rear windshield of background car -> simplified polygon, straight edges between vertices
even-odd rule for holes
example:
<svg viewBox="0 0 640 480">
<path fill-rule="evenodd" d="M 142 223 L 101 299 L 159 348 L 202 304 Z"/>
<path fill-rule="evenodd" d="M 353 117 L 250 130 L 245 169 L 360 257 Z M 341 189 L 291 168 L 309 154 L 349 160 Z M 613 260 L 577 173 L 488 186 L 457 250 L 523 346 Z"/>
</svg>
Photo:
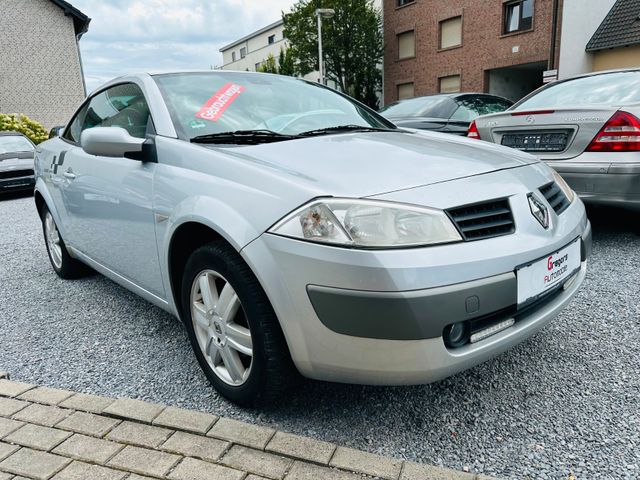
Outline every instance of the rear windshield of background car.
<svg viewBox="0 0 640 480">
<path fill-rule="evenodd" d="M 442 96 L 433 96 L 431 97 L 422 97 L 404 100 L 389 105 L 380 110 L 380 113 L 387 118 L 412 117 L 419 117 L 441 118 L 448 119 L 456 107 L 456 105 L 451 98 Z"/>
<path fill-rule="evenodd" d="M 479 116 L 502 112 L 512 105 L 511 101 L 497 97 L 473 95 L 456 98 L 459 107 L 454 113 L 451 118 L 452 121 L 469 122 L 474 120 Z"/>
<path fill-rule="evenodd" d="M 0 136 L 0 154 L 15 152 L 33 151 L 34 147 L 25 137 L 17 135 L 7 135 L 3 136 Z"/>
<path fill-rule="evenodd" d="M 245 130 L 269 130 L 279 133 L 295 135 L 310 130 L 334 127 L 340 125 L 353 125 L 383 128 L 394 128 L 387 121 L 353 101 L 327 88 L 291 77 L 238 72 L 161 74 L 153 77 L 159 87 L 179 136 L 188 139 L 204 135 Z"/>
<path fill-rule="evenodd" d="M 627 104 L 640 103 L 640 71 L 629 71 L 603 74 L 579 78 L 551 85 L 545 89 L 516 105 L 515 110 L 527 110 L 539 108 L 571 106 L 607 105 L 620 106 Z"/>
</svg>

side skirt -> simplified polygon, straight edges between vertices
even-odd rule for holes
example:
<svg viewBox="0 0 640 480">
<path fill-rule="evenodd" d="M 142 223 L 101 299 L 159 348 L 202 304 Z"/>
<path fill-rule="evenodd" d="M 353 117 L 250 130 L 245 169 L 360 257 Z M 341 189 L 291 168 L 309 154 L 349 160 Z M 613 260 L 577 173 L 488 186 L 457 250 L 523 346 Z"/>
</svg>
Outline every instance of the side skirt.
<svg viewBox="0 0 640 480">
<path fill-rule="evenodd" d="M 167 301 L 143 288 L 128 279 L 89 257 L 73 247 L 67 245 L 70 254 L 103 275 L 146 300 L 173 315 L 177 316 Z"/>
</svg>

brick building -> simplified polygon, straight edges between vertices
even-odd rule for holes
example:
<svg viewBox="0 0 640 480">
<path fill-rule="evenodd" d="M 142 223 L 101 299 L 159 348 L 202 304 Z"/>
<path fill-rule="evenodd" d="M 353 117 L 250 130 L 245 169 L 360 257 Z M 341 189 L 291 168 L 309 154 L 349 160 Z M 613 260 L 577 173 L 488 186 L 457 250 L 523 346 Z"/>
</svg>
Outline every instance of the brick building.
<svg viewBox="0 0 640 480">
<path fill-rule="evenodd" d="M 562 0 L 384 0 L 385 59 L 384 64 L 384 97 L 387 104 L 402 98 L 448 92 L 465 91 L 489 92 L 516 100 L 543 84 L 543 71 L 556 68 L 558 61 L 562 4 Z"/>
<path fill-rule="evenodd" d="M 66 123 L 85 96 L 85 88 L 78 42 L 81 36 L 87 31 L 90 19 L 80 11 L 64 0 L 0 0 L 0 32 L 2 36 L 0 43 L 0 113 L 22 113 L 49 128 Z"/>
</svg>

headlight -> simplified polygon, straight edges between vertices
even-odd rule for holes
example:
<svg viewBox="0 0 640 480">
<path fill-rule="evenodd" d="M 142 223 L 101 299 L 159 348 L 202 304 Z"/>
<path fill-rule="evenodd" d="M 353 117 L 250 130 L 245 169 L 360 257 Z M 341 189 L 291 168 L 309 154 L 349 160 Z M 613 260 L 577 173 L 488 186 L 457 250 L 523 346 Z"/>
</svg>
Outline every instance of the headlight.
<svg viewBox="0 0 640 480">
<path fill-rule="evenodd" d="M 311 202 L 286 217 L 269 230 L 270 233 L 310 241 L 345 246 L 369 248 L 395 248 L 438 244 L 463 240 L 443 210 L 379 201 L 348 199 L 324 199 Z"/>
<path fill-rule="evenodd" d="M 560 188 L 568 199 L 571 204 L 573 201 L 575 196 L 575 192 L 571 188 L 561 176 L 561 175 L 552 169 L 555 181 Z"/>
</svg>

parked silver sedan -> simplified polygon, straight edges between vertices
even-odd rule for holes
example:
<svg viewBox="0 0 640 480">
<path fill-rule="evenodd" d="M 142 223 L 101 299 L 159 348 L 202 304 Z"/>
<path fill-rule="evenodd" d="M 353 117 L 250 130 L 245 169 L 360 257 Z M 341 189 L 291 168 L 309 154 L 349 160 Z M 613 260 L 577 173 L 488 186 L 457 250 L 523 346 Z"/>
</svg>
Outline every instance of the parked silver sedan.
<svg viewBox="0 0 640 480">
<path fill-rule="evenodd" d="M 617 206 L 640 210 L 640 69 L 601 72 L 585 75 L 547 85 L 527 96 L 505 112 L 480 117 L 470 127 L 468 136 L 511 147 L 537 155 L 560 174 L 582 199 L 588 202 Z"/>
<path fill-rule="evenodd" d="M 34 154 L 35 146 L 28 138 L 19 132 L 9 131 L 0 131 L 0 193 L 24 190 L 32 190 L 35 184 L 34 173 Z"/>
<path fill-rule="evenodd" d="M 335 91 L 299 79 L 254 73 L 210 71 L 128 76 L 111 81 L 88 98 L 70 121 L 63 134 L 40 145 L 36 157 L 36 202 L 52 267 L 63 279 L 81 276 L 89 266 L 183 320 L 199 363 L 211 382 L 226 397 L 247 406 L 272 401 L 298 372 L 313 379 L 369 384 L 400 385 L 432 382 L 477 364 L 526 339 L 557 315 L 569 302 L 584 280 L 592 233 L 582 203 L 558 175 L 534 157 L 506 148 L 442 134 L 398 129 L 370 109 Z M 551 206 L 550 195 L 563 201 Z"/>
</svg>

